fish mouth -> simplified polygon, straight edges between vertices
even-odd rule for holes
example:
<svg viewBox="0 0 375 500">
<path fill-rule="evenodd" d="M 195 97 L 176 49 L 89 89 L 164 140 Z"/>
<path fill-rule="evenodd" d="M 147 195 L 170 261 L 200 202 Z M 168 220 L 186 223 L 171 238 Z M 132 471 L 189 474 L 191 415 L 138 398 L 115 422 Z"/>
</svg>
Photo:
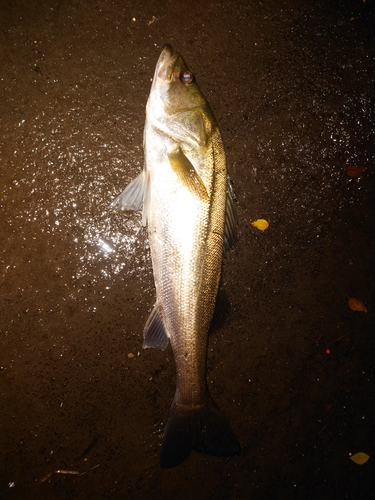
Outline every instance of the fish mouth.
<svg viewBox="0 0 375 500">
<path fill-rule="evenodd" d="M 179 56 L 179 52 L 174 52 L 172 45 L 166 44 L 163 48 L 158 61 L 156 72 L 158 78 L 167 82 L 171 81 L 171 79 L 175 66 L 177 60 Z"/>
</svg>

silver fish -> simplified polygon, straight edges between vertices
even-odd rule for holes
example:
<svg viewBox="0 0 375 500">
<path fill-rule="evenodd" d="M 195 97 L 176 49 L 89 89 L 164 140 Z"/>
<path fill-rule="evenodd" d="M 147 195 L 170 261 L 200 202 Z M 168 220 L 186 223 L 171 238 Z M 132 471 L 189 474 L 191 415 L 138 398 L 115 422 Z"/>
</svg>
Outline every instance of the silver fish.
<svg viewBox="0 0 375 500">
<path fill-rule="evenodd" d="M 211 110 L 180 54 L 167 44 L 163 49 L 157 63 L 147 106 L 144 133 L 145 166 L 141 174 L 133 180 L 111 206 L 117 209 L 137 210 L 143 206 L 143 223 L 147 224 L 156 292 L 156 303 L 145 326 L 143 347 L 157 347 L 164 350 L 170 340 L 175 360 L 177 375 L 177 387 L 164 433 L 160 462 L 163 468 L 176 466 L 185 460 L 192 450 L 218 456 L 231 456 L 240 452 L 238 440 L 209 394 L 206 379 L 206 367 L 208 332 L 213 315 L 221 277 L 223 253 L 235 243 L 237 238 L 237 217 L 229 178 L 227 174 L 225 155 L 219 128 Z"/>
</svg>

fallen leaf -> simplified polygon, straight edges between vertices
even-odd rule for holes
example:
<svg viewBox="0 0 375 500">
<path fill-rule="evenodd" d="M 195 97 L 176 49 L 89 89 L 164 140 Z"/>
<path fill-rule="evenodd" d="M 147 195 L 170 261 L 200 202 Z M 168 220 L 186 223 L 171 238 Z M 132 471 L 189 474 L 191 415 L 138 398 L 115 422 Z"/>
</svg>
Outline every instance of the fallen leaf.
<svg viewBox="0 0 375 500">
<path fill-rule="evenodd" d="M 367 167 L 353 166 L 347 166 L 346 165 L 345 170 L 350 177 L 357 178 L 361 176 L 367 169 Z"/>
<path fill-rule="evenodd" d="M 269 223 L 267 220 L 263 219 L 258 219 L 252 222 L 251 223 L 254 227 L 262 231 L 263 231 L 269 227 Z"/>
<path fill-rule="evenodd" d="M 348 302 L 349 307 L 354 311 L 368 312 L 366 307 L 363 302 L 355 298 L 353 298 L 349 297 Z"/>
<path fill-rule="evenodd" d="M 359 465 L 363 465 L 365 463 L 369 460 L 370 456 L 363 452 L 359 452 L 349 457 L 355 463 Z"/>
</svg>

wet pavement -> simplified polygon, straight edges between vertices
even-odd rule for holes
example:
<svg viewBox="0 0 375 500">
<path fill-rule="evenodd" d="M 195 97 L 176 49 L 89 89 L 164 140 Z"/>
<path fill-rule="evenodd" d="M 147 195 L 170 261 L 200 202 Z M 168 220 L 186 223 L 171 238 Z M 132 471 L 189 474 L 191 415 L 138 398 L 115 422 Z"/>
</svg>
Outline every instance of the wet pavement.
<svg viewBox="0 0 375 500">
<path fill-rule="evenodd" d="M 0 5 L 1 286 L 0 351 L 0 499 L 182 498 L 237 499 L 371 498 L 375 482 L 373 472 L 375 441 L 374 361 L 375 103 L 374 1 L 312 2 L 307 1 L 201 2 L 164 1 L 134 2 L 68 0 L 16 1 Z M 142 133 L 150 82 L 161 47 L 168 42 L 181 52 L 192 70 L 220 125 L 237 197 L 240 240 L 224 261 L 224 281 L 231 308 L 223 327 L 210 336 L 207 373 L 210 390 L 242 444 L 242 455 L 227 459 L 193 453 L 181 466 L 166 471 L 159 468 L 159 455 L 163 430 L 174 391 L 175 377 L 172 351 L 142 350 L 142 329 L 155 300 L 147 236 L 138 213 L 113 213 L 108 206 L 143 166 Z M 361 300 L 369 312 L 353 311 L 348 305 L 349 296 Z M 370 455 L 368 462 L 359 466 L 349 458 L 359 451 Z M 263 233 L 250 224 L 260 217 L 271 223 Z M 366 167 L 362 173 L 349 171 L 347 166 Z"/>
</svg>

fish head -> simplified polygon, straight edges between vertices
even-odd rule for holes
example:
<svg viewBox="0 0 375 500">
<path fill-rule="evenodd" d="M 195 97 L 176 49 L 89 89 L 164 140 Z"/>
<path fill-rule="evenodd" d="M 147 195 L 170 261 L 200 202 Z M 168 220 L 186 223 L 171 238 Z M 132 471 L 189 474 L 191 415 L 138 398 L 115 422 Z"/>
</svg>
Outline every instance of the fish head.
<svg viewBox="0 0 375 500">
<path fill-rule="evenodd" d="M 193 74 L 180 54 L 168 44 L 164 46 L 157 62 L 150 94 L 147 106 L 147 114 L 158 127 L 168 133 L 172 138 L 180 140 L 184 138 L 186 142 L 192 146 L 202 146 L 206 144 L 207 136 L 210 132 L 214 118 L 206 100 L 200 90 Z"/>
<path fill-rule="evenodd" d="M 181 111 L 187 111 L 195 108 L 207 106 L 207 102 L 200 90 L 196 82 L 193 74 L 189 69 L 186 63 L 179 52 L 174 51 L 171 45 L 165 45 L 159 57 L 156 67 L 149 100 L 153 109 L 154 115 L 159 115 L 163 113 L 169 115 Z"/>
</svg>

